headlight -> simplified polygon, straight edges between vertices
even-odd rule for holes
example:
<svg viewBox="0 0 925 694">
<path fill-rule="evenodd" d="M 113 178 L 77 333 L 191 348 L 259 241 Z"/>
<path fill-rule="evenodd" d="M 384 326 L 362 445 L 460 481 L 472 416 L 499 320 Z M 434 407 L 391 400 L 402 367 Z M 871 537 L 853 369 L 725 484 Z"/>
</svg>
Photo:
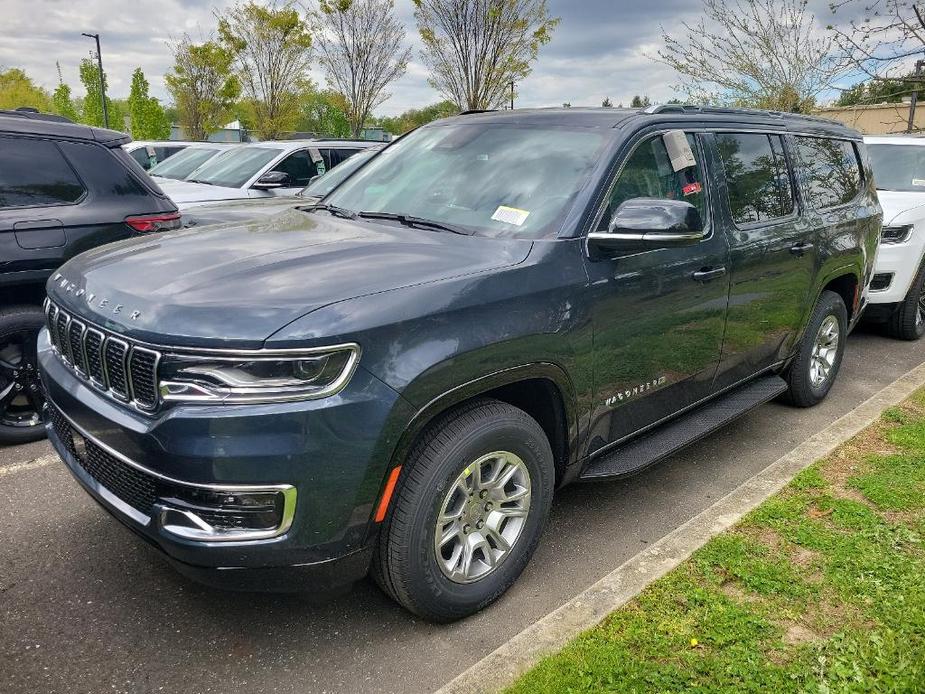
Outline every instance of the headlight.
<svg viewBox="0 0 925 694">
<path fill-rule="evenodd" d="M 322 349 L 255 352 L 251 354 L 243 352 L 238 355 L 170 354 L 163 357 L 159 369 L 159 391 L 163 401 L 242 403 L 281 402 L 328 397 L 341 390 L 349 381 L 359 360 L 360 348 L 355 343 Z"/>
<path fill-rule="evenodd" d="M 895 226 L 882 226 L 881 241 L 884 244 L 897 244 L 905 242 L 909 237 L 913 229 L 913 225 L 899 225 Z"/>
</svg>

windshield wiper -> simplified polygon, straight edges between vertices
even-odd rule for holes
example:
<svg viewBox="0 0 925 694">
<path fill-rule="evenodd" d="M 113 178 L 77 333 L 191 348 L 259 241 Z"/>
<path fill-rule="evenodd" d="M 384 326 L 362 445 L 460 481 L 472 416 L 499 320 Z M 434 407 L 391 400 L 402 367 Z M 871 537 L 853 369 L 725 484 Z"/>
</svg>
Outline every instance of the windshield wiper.
<svg viewBox="0 0 925 694">
<path fill-rule="evenodd" d="M 200 184 L 211 185 L 215 185 L 215 184 L 209 181 L 201 179 L 187 179 L 187 181 Z"/>
<path fill-rule="evenodd" d="M 337 206 L 321 203 L 297 207 L 296 209 L 307 212 L 326 211 L 330 213 L 334 216 L 346 219 L 355 219 L 357 214 L 349 210 Z"/>
<path fill-rule="evenodd" d="M 404 214 L 384 212 L 359 212 L 355 216 L 366 219 L 373 219 L 395 221 L 409 227 L 420 227 L 443 231 L 466 236 L 471 235 L 471 232 L 443 223 L 419 217 Z"/>
</svg>

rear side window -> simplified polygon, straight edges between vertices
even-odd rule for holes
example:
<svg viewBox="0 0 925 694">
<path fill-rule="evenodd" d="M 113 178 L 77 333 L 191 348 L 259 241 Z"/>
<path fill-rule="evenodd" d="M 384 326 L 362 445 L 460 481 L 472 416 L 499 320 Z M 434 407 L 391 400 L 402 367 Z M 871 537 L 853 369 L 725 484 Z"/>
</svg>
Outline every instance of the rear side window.
<svg viewBox="0 0 925 694">
<path fill-rule="evenodd" d="M 44 206 L 75 203 L 81 199 L 85 192 L 84 187 L 71 168 L 54 142 L 24 138 L 0 137 L 0 207 Z"/>
<path fill-rule="evenodd" d="M 294 153 L 273 167 L 273 171 L 279 171 L 287 173 L 290 178 L 290 186 L 305 187 L 315 174 L 314 167 L 308 152 L 304 150 Z"/>
<path fill-rule="evenodd" d="M 818 210 L 835 207 L 848 203 L 856 197 L 860 190 L 862 179 L 859 161 L 854 145 L 849 141 L 826 138 L 796 137 L 797 150 L 802 166 L 802 178 L 811 206 Z"/>
<path fill-rule="evenodd" d="M 130 171 L 140 171 L 140 166 L 120 147 L 106 148 L 101 146 L 74 142 L 61 142 L 61 149 L 95 195 L 114 196 L 126 201 L 132 198 L 148 198 L 150 192 L 163 195 L 152 180 L 143 171 L 137 179 Z M 143 179 L 147 179 L 142 186 Z"/>
<path fill-rule="evenodd" d="M 774 135 L 745 133 L 716 134 L 716 145 L 726 174 L 730 211 L 734 222 L 738 226 L 767 222 L 789 216 L 794 210 L 793 190 L 789 171 L 780 136 Z"/>
</svg>

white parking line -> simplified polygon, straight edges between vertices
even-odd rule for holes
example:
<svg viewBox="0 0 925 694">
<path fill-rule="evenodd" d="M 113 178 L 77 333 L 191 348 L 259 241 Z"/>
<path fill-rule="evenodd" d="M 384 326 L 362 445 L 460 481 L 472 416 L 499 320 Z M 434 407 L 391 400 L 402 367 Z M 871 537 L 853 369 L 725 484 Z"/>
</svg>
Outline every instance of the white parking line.
<svg viewBox="0 0 925 694">
<path fill-rule="evenodd" d="M 47 455 L 29 462 L 21 463 L 0 467 L 0 478 L 20 472 L 45 467 L 58 461 L 57 455 Z"/>
</svg>

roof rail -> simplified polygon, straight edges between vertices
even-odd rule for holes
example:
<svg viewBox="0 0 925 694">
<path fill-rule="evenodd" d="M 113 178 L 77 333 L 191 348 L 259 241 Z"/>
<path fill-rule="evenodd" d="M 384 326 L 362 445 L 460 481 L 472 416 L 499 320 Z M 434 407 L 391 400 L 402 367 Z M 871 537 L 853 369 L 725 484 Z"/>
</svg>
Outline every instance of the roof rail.
<svg viewBox="0 0 925 694">
<path fill-rule="evenodd" d="M 470 115 L 484 113 L 495 112 L 499 109 L 471 109 L 469 110 L 461 111 L 458 115 Z"/>
<path fill-rule="evenodd" d="M 734 114 L 760 116 L 783 119 L 789 117 L 832 123 L 832 120 L 819 116 L 777 111 L 734 107 L 722 107 L 679 104 L 659 104 L 650 106 L 640 111 L 648 114 L 671 113 L 694 114 Z"/>
<path fill-rule="evenodd" d="M 31 120 L 36 120 L 57 122 L 66 123 L 73 123 L 73 121 L 63 116 L 55 114 L 42 113 L 30 107 L 20 107 L 14 110 L 0 109 L 0 115 L 5 116 L 9 116 L 23 118 L 27 118 Z"/>
</svg>

